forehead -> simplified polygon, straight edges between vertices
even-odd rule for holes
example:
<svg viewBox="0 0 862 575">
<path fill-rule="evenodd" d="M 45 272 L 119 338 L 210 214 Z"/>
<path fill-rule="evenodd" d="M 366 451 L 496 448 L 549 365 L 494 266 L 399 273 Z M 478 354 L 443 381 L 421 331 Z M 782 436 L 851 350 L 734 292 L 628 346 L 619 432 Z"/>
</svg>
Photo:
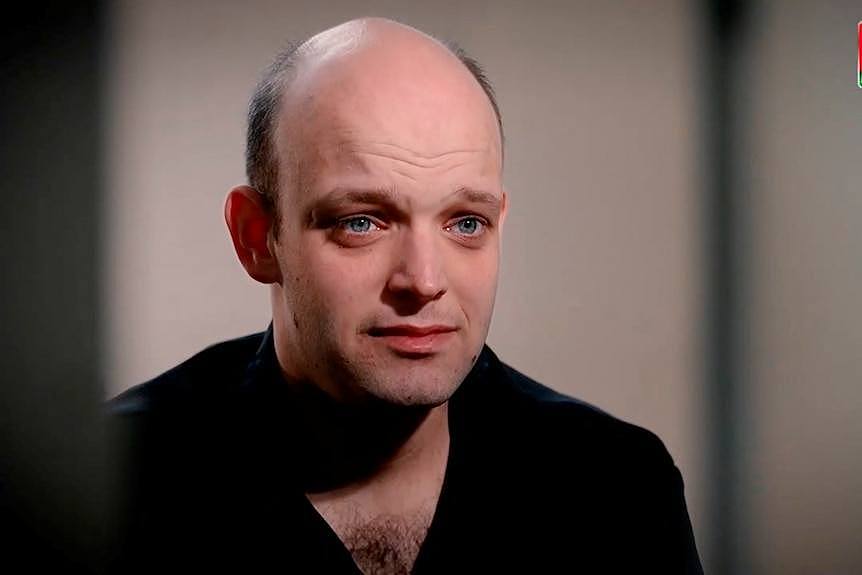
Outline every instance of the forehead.
<svg viewBox="0 0 862 575">
<path fill-rule="evenodd" d="M 385 50 L 369 50 L 336 58 L 310 68 L 300 69 L 284 97 L 276 148 L 287 172 L 301 171 L 304 178 L 315 177 L 325 172 L 358 170 L 389 159 L 421 177 L 447 169 L 465 166 L 483 177 L 499 177 L 501 169 L 501 143 L 495 114 L 487 97 L 469 71 L 453 56 L 440 46 L 395 54 Z"/>
</svg>

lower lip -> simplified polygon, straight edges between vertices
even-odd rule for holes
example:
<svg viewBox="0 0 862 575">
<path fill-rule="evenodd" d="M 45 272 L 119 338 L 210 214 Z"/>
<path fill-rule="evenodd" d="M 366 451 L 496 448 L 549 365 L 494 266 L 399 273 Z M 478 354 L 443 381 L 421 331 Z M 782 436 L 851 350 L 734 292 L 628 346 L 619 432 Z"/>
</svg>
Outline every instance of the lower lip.
<svg viewBox="0 0 862 575">
<path fill-rule="evenodd" d="M 440 332 L 419 336 L 397 335 L 385 335 L 376 337 L 386 343 L 388 347 L 397 352 L 409 354 L 431 354 L 440 351 L 445 344 L 454 336 L 454 331 Z"/>
</svg>

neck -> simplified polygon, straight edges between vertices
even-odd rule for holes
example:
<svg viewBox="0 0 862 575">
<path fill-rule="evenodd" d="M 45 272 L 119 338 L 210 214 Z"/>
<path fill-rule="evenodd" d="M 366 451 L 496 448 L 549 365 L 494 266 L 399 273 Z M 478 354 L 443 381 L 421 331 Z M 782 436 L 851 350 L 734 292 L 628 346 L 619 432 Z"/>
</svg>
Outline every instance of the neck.
<svg viewBox="0 0 862 575">
<path fill-rule="evenodd" d="M 300 421 L 297 431 L 303 445 L 301 467 L 304 472 L 304 486 L 307 493 L 317 493 L 357 489 L 368 486 L 395 483 L 426 475 L 437 475 L 437 471 L 444 469 L 449 447 L 448 403 L 432 407 L 396 406 L 385 404 L 346 405 L 335 400 L 312 384 L 291 383 L 295 390 L 299 406 Z"/>
</svg>

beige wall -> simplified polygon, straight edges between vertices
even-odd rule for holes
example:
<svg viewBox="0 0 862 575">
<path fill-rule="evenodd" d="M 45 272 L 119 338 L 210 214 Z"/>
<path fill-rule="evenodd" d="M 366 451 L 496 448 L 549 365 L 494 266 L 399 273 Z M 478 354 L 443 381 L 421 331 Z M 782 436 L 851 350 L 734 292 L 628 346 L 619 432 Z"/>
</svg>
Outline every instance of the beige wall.
<svg viewBox="0 0 862 575">
<path fill-rule="evenodd" d="M 235 259 L 221 217 L 221 200 L 232 185 L 243 181 L 244 108 L 259 72 L 286 39 L 298 39 L 350 17 L 372 14 L 394 17 L 445 38 L 456 39 L 484 63 L 498 91 L 508 138 L 506 178 L 512 206 L 506 230 L 501 287 L 489 342 L 506 361 L 542 381 L 653 430 L 664 439 L 686 478 L 688 499 L 702 552 L 708 555 L 702 475 L 704 434 L 699 343 L 700 308 L 698 204 L 694 169 L 698 145 L 695 120 L 693 15 L 687 2 L 431 2 L 408 5 L 398 2 L 197 1 L 116 2 L 112 23 L 114 48 L 110 86 L 108 199 L 106 209 L 107 380 L 112 393 L 160 373 L 211 342 L 264 328 L 269 318 L 266 290 L 245 276 Z"/>
<path fill-rule="evenodd" d="M 862 357 L 862 170 L 862 91 L 856 85 L 856 23 L 862 19 L 862 3 L 846 0 L 825 2 L 768 2 L 759 8 L 753 21 L 751 70 L 742 99 L 748 114 L 745 129 L 751 139 L 746 167 L 750 180 L 747 204 L 750 250 L 745 254 L 751 278 L 747 320 L 748 405 L 746 509 L 751 523 L 752 568 L 757 572 L 780 575 L 861 573 L 862 567 L 862 383 L 859 362 Z"/>
</svg>

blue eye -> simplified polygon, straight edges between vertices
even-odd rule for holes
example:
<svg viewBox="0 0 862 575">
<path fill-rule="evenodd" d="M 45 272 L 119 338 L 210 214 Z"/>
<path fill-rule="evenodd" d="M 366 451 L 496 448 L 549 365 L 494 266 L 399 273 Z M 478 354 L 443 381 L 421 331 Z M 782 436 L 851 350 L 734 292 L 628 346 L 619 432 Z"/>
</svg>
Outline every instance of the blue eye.
<svg viewBox="0 0 862 575">
<path fill-rule="evenodd" d="M 347 229 L 350 232 L 359 234 L 363 234 L 371 231 L 373 225 L 374 225 L 370 218 L 363 216 L 358 216 L 345 219 L 340 222 L 340 225 Z"/>
<path fill-rule="evenodd" d="M 458 220 L 455 224 L 458 233 L 468 236 L 478 235 L 483 229 L 484 224 L 476 217 L 469 216 Z"/>
</svg>

